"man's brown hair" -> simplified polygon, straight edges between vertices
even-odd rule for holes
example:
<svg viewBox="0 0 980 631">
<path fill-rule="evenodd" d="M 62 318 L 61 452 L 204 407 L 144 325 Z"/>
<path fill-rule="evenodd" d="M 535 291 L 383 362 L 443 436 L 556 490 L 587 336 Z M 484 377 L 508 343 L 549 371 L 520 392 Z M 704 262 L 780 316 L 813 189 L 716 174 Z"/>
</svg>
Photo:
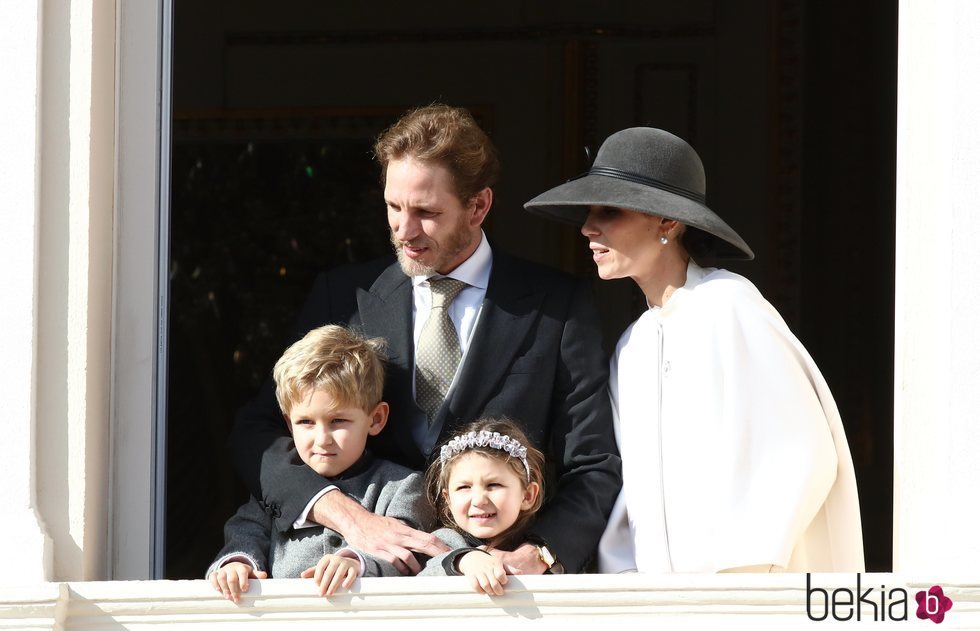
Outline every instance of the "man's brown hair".
<svg viewBox="0 0 980 631">
<path fill-rule="evenodd" d="M 486 134 L 478 125 L 467 109 L 439 104 L 434 104 L 410 111 L 382 134 L 375 143 L 374 154 L 381 167 L 381 181 L 384 186 L 388 163 L 392 160 L 411 158 L 424 162 L 440 164 L 451 173 L 457 198 L 465 205 L 480 191 L 496 184 L 500 170 L 496 149 Z"/>
</svg>

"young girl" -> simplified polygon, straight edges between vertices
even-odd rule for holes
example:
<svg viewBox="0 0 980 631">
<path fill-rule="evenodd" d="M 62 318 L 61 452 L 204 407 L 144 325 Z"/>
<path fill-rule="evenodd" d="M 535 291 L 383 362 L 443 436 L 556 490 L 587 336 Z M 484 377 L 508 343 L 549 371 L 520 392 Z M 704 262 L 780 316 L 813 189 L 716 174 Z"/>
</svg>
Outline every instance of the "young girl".
<svg viewBox="0 0 980 631">
<path fill-rule="evenodd" d="M 543 454 L 531 445 L 524 432 L 509 420 L 485 419 L 472 423 L 441 447 L 440 456 L 429 468 L 426 485 L 429 497 L 445 527 L 433 533 L 452 549 L 430 560 L 419 575 L 466 575 L 476 591 L 492 595 L 502 595 L 507 579 L 503 564 L 488 551 L 494 549 L 510 550 L 525 542 L 524 531 L 543 502 Z"/>
</svg>

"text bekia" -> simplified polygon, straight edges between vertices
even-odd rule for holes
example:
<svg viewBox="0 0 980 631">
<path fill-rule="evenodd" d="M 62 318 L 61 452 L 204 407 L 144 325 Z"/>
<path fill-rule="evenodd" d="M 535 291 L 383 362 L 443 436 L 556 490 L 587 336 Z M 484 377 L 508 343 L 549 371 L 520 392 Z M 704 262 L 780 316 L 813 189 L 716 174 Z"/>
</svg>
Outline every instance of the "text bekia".
<svg viewBox="0 0 980 631">
<path fill-rule="evenodd" d="M 806 611 L 809 618 L 814 621 L 823 621 L 830 616 L 837 621 L 862 620 L 885 621 L 908 620 L 908 592 L 902 588 L 887 589 L 885 585 L 862 589 L 861 574 L 856 574 L 856 585 L 854 589 L 842 587 L 831 591 L 811 585 L 811 573 L 806 573 Z"/>
</svg>

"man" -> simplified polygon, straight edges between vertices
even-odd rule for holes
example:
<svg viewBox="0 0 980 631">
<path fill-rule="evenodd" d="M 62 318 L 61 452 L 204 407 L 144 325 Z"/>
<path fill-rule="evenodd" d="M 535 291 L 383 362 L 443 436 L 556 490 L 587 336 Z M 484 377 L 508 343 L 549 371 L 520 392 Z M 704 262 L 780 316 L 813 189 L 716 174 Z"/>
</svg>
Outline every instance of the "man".
<svg viewBox="0 0 980 631">
<path fill-rule="evenodd" d="M 376 455 L 419 470 L 425 466 L 434 447 L 461 425 L 482 416 L 506 416 L 520 423 L 545 453 L 552 473 L 549 497 L 531 529 L 529 541 L 510 552 L 497 552 L 511 573 L 580 571 L 594 550 L 621 484 L 620 463 L 614 440 L 606 386 L 609 371 L 600 344 L 599 322 L 582 286 L 564 274 L 507 256 L 489 245 L 481 227 L 491 207 L 499 167 L 493 145 L 465 109 L 436 105 L 411 111 L 380 137 L 374 149 L 382 169 L 387 215 L 398 263 L 388 260 L 347 267 L 320 275 L 299 319 L 297 336 L 325 323 L 345 323 L 387 340 L 389 363 L 384 397 L 391 405 L 392 419 L 387 430 L 369 445 Z M 269 386 L 239 413 L 231 440 L 237 466 L 249 489 L 280 527 L 315 522 L 341 532 L 351 545 L 391 562 L 406 573 L 420 570 L 413 552 L 435 555 L 444 550 L 434 537 L 368 511 L 344 495 L 342 486 L 325 488 L 321 476 L 311 475 L 292 449 Z"/>
</svg>

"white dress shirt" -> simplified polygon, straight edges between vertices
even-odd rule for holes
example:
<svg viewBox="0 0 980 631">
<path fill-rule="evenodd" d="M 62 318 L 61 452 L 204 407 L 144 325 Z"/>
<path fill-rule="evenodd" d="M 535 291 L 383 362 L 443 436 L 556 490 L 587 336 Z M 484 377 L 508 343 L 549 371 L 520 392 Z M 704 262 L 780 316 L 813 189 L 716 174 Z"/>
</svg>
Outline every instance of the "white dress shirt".
<svg viewBox="0 0 980 631">
<path fill-rule="evenodd" d="M 465 282 L 467 285 L 450 304 L 448 312 L 459 337 L 461 360 L 456 372 L 457 376 L 466 356 L 485 298 L 492 265 L 492 253 L 486 237 L 481 230 L 481 241 L 475 252 L 456 268 L 444 276 Z M 432 301 L 429 279 L 441 279 L 444 275 L 436 274 L 432 276 L 412 276 L 413 292 L 414 347 L 417 349 L 422 330 L 430 314 Z"/>
</svg>

